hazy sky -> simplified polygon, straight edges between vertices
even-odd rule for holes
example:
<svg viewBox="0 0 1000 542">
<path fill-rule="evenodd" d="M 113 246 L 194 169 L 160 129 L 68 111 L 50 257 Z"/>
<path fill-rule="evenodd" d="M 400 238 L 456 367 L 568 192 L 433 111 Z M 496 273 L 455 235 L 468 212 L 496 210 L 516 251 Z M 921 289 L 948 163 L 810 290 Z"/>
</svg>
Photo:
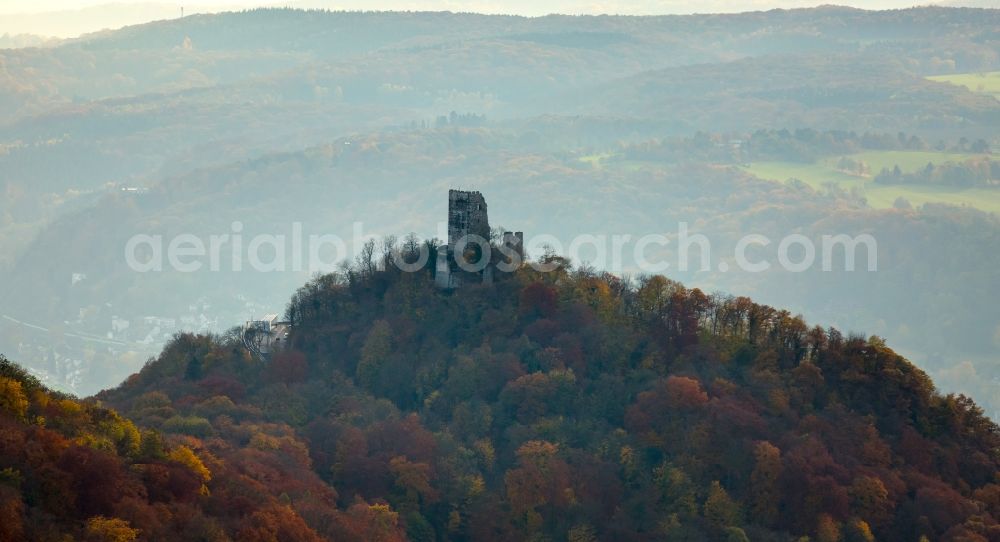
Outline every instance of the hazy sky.
<svg viewBox="0 0 1000 542">
<path fill-rule="evenodd" d="M 190 9 L 227 8 L 263 5 L 308 4 L 333 8 L 399 9 L 543 13 L 572 11 L 579 13 L 623 12 L 664 13 L 718 11 L 737 11 L 819 5 L 823 3 L 847 5 L 869 9 L 888 9 L 930 3 L 907 0 L 845 0 L 841 2 L 826 0 L 803 1 L 799 0 L 634 0 L 630 1 L 602 0 L 584 1 L 562 0 L 536 0 L 532 1 L 504 0 L 485 1 L 433 0 L 385 0 L 381 1 L 323 0 L 289 0 L 285 1 L 221 0 L 162 1 L 94 0 L 4 0 L 0 5 L 0 13 L 37 13 L 50 11 L 69 10 L 95 6 L 121 4 L 173 5 L 179 7 L 186 4 Z"/>
<path fill-rule="evenodd" d="M 565 0 L 393 0 L 368 1 L 360 0 L 179 0 L 175 1 L 155 0 L 0 0 L 0 33 L 20 34 L 24 33 L 61 37 L 73 37 L 82 33 L 180 16 L 181 5 L 187 14 L 202 13 L 269 5 L 331 9 L 440 10 L 537 15 L 552 13 L 591 14 L 609 13 L 628 14 L 664 14 L 718 12 L 732 12 L 780 8 L 809 7 L 825 3 L 845 5 L 867 9 L 891 9 L 931 3 L 954 5 L 972 5 L 980 7 L 1000 7 L 1000 0 L 794 0 L 593 0 L 587 1 Z"/>
</svg>

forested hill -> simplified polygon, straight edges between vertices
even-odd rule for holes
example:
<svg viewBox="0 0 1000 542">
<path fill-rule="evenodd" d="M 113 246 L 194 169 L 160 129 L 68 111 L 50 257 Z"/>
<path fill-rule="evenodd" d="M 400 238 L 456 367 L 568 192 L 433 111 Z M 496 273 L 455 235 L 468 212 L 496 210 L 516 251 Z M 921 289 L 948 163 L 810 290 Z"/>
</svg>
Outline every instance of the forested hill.
<svg viewBox="0 0 1000 542">
<path fill-rule="evenodd" d="M 570 268 L 562 259 L 548 257 L 560 270 L 542 274 L 527 267 L 494 283 L 445 292 L 433 288 L 429 270 L 407 274 L 373 261 L 310 282 L 294 296 L 287 311 L 294 325 L 293 346 L 265 363 L 245 353 L 235 332 L 223 337 L 181 335 L 126 383 L 83 403 L 48 392 L 12 364 L 0 364 L 0 539 L 171 540 L 753 540 L 937 540 L 994 541 L 1000 538 L 1000 430 L 966 397 L 939 396 L 928 377 L 876 338 L 846 337 L 832 329 L 809 328 L 799 317 L 740 298 L 711 297 L 659 276 L 633 282 Z"/>
</svg>

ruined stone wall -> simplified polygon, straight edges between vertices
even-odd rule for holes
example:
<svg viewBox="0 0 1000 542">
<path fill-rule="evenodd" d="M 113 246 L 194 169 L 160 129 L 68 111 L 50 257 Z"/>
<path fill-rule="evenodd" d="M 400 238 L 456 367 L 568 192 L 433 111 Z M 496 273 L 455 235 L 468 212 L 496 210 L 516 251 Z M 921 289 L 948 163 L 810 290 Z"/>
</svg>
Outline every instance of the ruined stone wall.
<svg viewBox="0 0 1000 542">
<path fill-rule="evenodd" d="M 524 247 L 524 239 L 523 232 L 504 232 L 502 244 L 513 253 L 516 253 L 522 262 L 525 256 Z"/>
</svg>

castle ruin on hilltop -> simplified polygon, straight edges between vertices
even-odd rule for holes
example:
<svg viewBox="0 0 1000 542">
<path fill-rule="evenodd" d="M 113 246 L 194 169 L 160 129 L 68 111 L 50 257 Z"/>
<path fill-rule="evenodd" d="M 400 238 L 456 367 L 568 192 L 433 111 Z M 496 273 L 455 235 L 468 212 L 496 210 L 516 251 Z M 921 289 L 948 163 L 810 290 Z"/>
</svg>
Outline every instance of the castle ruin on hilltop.
<svg viewBox="0 0 1000 542">
<path fill-rule="evenodd" d="M 505 232 L 499 246 L 493 246 L 492 231 L 489 224 L 487 204 L 482 194 L 477 191 L 449 190 L 448 221 L 448 243 L 438 248 L 435 270 L 435 283 L 443 289 L 454 289 L 465 283 L 492 283 L 498 264 L 516 257 L 520 263 L 524 261 L 524 249 L 523 232 Z"/>
<path fill-rule="evenodd" d="M 492 283 L 496 273 L 514 270 L 525 261 L 523 232 L 504 232 L 497 245 L 489 223 L 487 205 L 484 196 L 478 191 L 449 190 L 448 219 L 448 242 L 436 248 L 437 258 L 434 268 L 434 281 L 438 287 L 448 290 L 457 288 L 465 284 Z M 246 321 L 242 327 L 241 337 L 245 348 L 259 360 L 270 360 L 274 354 L 288 349 L 291 340 L 292 322 L 279 319 L 276 313 Z"/>
</svg>

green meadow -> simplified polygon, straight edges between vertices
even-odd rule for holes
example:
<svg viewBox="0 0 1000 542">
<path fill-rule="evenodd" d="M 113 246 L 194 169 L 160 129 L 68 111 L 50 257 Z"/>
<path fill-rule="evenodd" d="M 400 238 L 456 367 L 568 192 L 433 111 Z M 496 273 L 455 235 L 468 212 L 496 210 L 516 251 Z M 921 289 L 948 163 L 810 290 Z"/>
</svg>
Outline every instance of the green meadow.
<svg viewBox="0 0 1000 542">
<path fill-rule="evenodd" d="M 973 92 L 989 94 L 1000 99 L 1000 71 L 992 72 L 967 73 L 933 76 L 927 78 L 934 81 L 949 83 L 956 85 L 963 86 Z"/>
<path fill-rule="evenodd" d="M 623 160 L 618 158 L 619 154 L 614 152 L 603 152 L 582 156 L 578 160 L 594 169 L 602 169 L 608 167 L 612 167 L 620 170 L 631 171 L 638 171 L 645 167 L 664 167 L 663 163 L 653 161 L 631 160 Z"/>
<path fill-rule="evenodd" d="M 898 197 L 903 197 L 915 206 L 927 203 L 944 203 L 975 208 L 988 212 L 1000 213 L 1000 190 L 981 188 L 962 189 L 938 186 L 894 185 L 876 185 L 871 178 L 884 168 L 890 169 L 898 165 L 903 172 L 913 172 L 929 163 L 959 162 L 977 156 L 973 154 L 913 151 L 873 151 L 847 155 L 852 160 L 868 164 L 872 175 L 866 176 L 855 175 L 838 170 L 837 165 L 842 156 L 829 157 L 810 164 L 790 162 L 757 162 L 745 167 L 746 171 L 760 178 L 782 182 L 792 179 L 798 179 L 817 189 L 822 189 L 825 184 L 832 183 L 845 190 L 857 189 L 865 198 L 873 208 L 891 208 Z"/>
</svg>

